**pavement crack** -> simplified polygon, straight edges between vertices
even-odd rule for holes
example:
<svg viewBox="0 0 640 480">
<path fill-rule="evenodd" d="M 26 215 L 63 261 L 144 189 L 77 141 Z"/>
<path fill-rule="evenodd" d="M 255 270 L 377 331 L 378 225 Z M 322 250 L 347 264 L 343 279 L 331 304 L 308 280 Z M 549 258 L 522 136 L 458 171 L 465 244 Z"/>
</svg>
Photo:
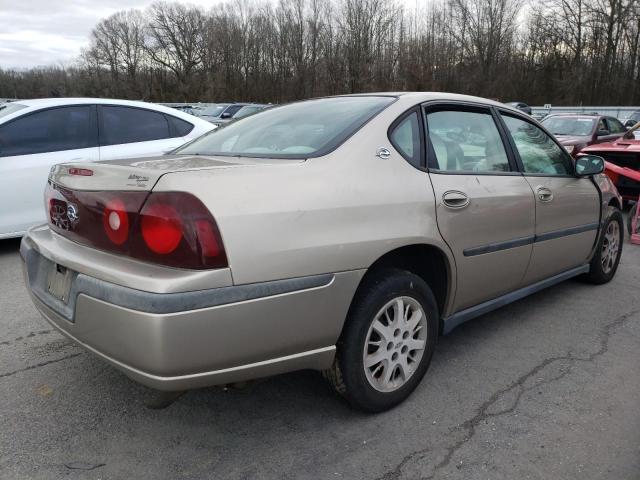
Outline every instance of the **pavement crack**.
<svg viewBox="0 0 640 480">
<path fill-rule="evenodd" d="M 598 336 L 599 344 L 598 349 L 584 357 L 577 356 L 570 352 L 564 355 L 550 357 L 545 359 L 505 387 L 497 391 L 478 407 L 474 416 L 452 429 L 464 432 L 463 437 L 447 448 L 443 459 L 435 465 L 431 474 L 421 480 L 432 480 L 438 472 L 449 465 L 455 453 L 474 437 L 478 426 L 488 419 L 510 414 L 516 410 L 522 397 L 525 393 L 542 385 L 553 383 L 563 378 L 569 374 L 574 363 L 579 362 L 592 362 L 609 351 L 609 339 L 616 328 L 620 326 L 640 312 L 639 308 L 617 317 L 612 321 L 601 328 Z M 397 466 L 380 477 L 379 480 L 389 480 L 401 478 L 403 466 L 420 456 L 424 456 L 431 449 L 422 449 L 406 455 Z M 549 366 L 560 362 L 565 362 L 569 365 L 558 374 L 546 379 L 537 381 L 533 385 L 526 387 L 525 383 Z M 515 396 L 508 407 L 495 411 L 489 411 L 502 397 L 515 391 Z"/>
<path fill-rule="evenodd" d="M 101 463 L 93 464 L 81 462 L 73 462 L 69 463 L 64 463 L 65 467 L 72 470 L 79 470 L 90 471 L 102 467 L 106 465 L 105 463 Z"/>
<path fill-rule="evenodd" d="M 0 374 L 0 378 L 8 377 L 22 372 L 31 370 L 62 361 L 76 357 L 83 354 L 85 352 L 78 352 L 53 360 L 46 361 L 20 369 L 5 373 Z"/>
</svg>

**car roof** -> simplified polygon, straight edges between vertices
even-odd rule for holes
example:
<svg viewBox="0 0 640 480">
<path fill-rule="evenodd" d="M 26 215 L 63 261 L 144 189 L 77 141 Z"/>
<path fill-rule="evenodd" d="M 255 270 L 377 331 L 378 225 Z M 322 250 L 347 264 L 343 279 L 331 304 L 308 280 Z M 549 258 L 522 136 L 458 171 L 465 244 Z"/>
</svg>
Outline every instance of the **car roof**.
<svg viewBox="0 0 640 480">
<path fill-rule="evenodd" d="M 335 97 L 372 96 L 388 96 L 397 97 L 400 103 L 409 105 L 433 101 L 477 103 L 496 107 L 522 115 L 522 111 L 508 104 L 486 98 L 461 94 L 442 92 L 436 92 L 432 91 L 422 92 L 413 91 L 395 92 L 377 92 L 357 94 L 340 95 Z"/>
<path fill-rule="evenodd" d="M 68 105 L 99 104 L 114 104 L 126 106 L 135 106 L 147 108 L 153 107 L 170 108 L 160 104 L 132 100 L 110 99 L 85 97 L 79 98 L 70 97 L 68 98 L 48 98 L 32 99 L 18 100 L 14 102 L 30 107 L 48 107 Z"/>
<path fill-rule="evenodd" d="M 185 120 L 193 124 L 208 125 L 206 121 L 177 109 L 159 104 L 140 101 L 112 99 L 84 97 L 80 98 L 66 98 L 48 98 L 17 100 L 11 103 L 25 106 L 27 109 L 17 111 L 3 118 L 3 122 L 22 115 L 26 113 L 45 108 L 64 106 L 95 104 L 144 108 L 146 109 L 168 114 Z"/>
<path fill-rule="evenodd" d="M 605 115 L 585 113 L 556 113 L 550 114 L 544 120 L 551 118 L 556 117 L 583 119 L 589 119 L 612 118 L 616 118 L 611 116 Z"/>
</svg>

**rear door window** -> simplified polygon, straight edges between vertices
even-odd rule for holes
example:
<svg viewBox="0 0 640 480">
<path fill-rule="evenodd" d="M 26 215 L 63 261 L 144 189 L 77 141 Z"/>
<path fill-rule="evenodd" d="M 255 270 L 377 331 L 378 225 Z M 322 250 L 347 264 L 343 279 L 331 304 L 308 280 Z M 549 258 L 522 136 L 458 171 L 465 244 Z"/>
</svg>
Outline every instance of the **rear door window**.
<svg viewBox="0 0 640 480">
<path fill-rule="evenodd" d="M 178 137 L 184 136 L 190 133 L 193 129 L 194 125 L 184 120 L 174 117 L 170 115 L 165 115 L 170 125 L 173 130 L 173 137 L 179 136 Z"/>
<path fill-rule="evenodd" d="M 104 146 L 122 144 L 150 141 L 164 139 L 172 137 L 167 119 L 163 113 L 156 112 L 140 108 L 117 106 L 100 106 L 101 115 L 100 138 L 100 144 Z"/>
<path fill-rule="evenodd" d="M 457 110 L 439 110 L 426 113 L 426 117 L 429 139 L 433 148 L 429 167 L 444 171 L 471 172 L 507 172 L 511 171 L 507 154 L 501 137 L 490 110 L 479 109 L 471 111 Z"/>
<path fill-rule="evenodd" d="M 59 107 L 35 112 L 13 120 L 4 125 L 0 126 L 0 156 L 4 157 L 89 148 L 96 146 L 95 121 L 94 108 L 90 105 Z"/>
</svg>

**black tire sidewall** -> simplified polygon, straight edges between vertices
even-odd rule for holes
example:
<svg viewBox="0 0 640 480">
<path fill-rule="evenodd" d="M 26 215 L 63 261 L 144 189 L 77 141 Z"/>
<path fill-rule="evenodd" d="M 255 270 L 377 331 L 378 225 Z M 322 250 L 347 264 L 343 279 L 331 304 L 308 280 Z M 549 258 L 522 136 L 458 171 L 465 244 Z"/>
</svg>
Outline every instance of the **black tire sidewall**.
<svg viewBox="0 0 640 480">
<path fill-rule="evenodd" d="M 338 362 L 346 389 L 344 395 L 353 407 L 370 412 L 377 412 L 389 409 L 401 402 L 415 389 L 428 369 L 437 342 L 439 317 L 436 301 L 430 289 L 422 279 L 414 274 L 403 270 L 387 269 L 374 274 L 359 290 L 351 308 L 338 345 Z M 399 296 L 411 297 L 420 303 L 427 317 L 427 336 L 424 353 L 418 368 L 407 382 L 400 388 L 392 392 L 381 392 L 372 387 L 366 378 L 363 361 L 363 350 L 369 328 L 379 310 L 388 302 Z"/>
<path fill-rule="evenodd" d="M 637 211 L 636 210 L 636 205 L 634 204 L 630 210 L 628 212 L 627 225 L 627 229 L 628 231 L 630 236 L 634 234 L 632 230 L 632 226 L 633 218 Z M 639 219 L 639 223 L 638 227 L 640 227 L 640 221 Z"/>
</svg>

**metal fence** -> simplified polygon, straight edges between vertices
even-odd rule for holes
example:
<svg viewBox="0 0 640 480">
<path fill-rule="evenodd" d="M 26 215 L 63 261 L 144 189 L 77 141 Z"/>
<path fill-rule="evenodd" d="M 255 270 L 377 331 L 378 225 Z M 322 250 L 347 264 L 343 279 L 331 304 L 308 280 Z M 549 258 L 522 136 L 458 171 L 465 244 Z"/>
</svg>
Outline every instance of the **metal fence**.
<svg viewBox="0 0 640 480">
<path fill-rule="evenodd" d="M 622 120 L 630 117 L 633 112 L 640 111 L 640 107 L 596 106 L 551 106 L 547 105 L 542 107 L 538 106 L 532 108 L 532 113 L 535 115 L 544 115 L 554 113 L 595 113 L 614 117 Z"/>
</svg>

